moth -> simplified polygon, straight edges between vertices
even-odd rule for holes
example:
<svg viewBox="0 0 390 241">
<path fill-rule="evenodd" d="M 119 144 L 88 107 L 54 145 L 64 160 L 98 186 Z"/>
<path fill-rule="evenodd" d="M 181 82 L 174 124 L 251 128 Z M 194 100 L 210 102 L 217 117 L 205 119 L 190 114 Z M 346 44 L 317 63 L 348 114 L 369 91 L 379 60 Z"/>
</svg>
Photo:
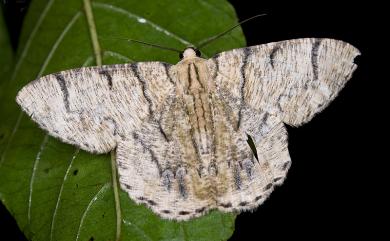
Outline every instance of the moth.
<svg viewBox="0 0 390 241">
<path fill-rule="evenodd" d="M 97 67 L 88 67 L 68 70 L 42 77 L 26 85 L 17 95 L 16 101 L 29 116 L 51 135 L 91 153 L 107 153 L 115 149 L 120 186 L 137 203 L 143 203 L 164 219 L 185 220 L 203 215 L 213 208 L 227 213 L 254 209 L 266 200 L 275 187 L 282 184 L 291 165 L 285 125 L 299 126 L 309 121 L 332 101 L 350 78 L 356 67 L 353 61 L 359 53 L 358 49 L 347 43 L 335 39 L 304 38 L 271 43 L 223 52 L 209 59 L 203 59 L 195 48 L 189 47 L 183 51 L 181 61 L 174 65 L 161 62 L 145 62 Z M 247 141 L 250 136 L 255 146 L 253 151 Z"/>
</svg>

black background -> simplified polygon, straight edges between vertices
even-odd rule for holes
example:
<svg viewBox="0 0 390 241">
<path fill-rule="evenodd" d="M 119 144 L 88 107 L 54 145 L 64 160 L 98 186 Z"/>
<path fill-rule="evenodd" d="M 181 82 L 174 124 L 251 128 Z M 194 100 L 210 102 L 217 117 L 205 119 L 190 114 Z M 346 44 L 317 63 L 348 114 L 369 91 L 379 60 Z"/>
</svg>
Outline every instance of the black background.
<svg viewBox="0 0 390 241">
<path fill-rule="evenodd" d="M 380 156 L 380 143 L 384 142 L 375 135 L 384 136 L 385 126 L 379 130 L 373 130 L 387 120 L 379 110 L 380 103 L 386 103 L 385 96 L 380 94 L 383 78 L 374 77 L 374 70 L 380 62 L 374 55 L 374 49 L 387 39 L 378 36 L 385 31 L 384 22 L 379 21 L 383 16 L 380 12 L 381 7 L 372 2 L 358 3 L 358 1 L 348 4 L 346 2 L 314 1 L 307 3 L 289 3 L 262 1 L 245 1 L 231 0 L 241 21 L 260 13 L 265 13 L 269 15 L 246 23 L 242 26 L 249 46 L 275 41 L 305 37 L 323 37 L 341 39 L 357 47 L 363 53 L 356 61 L 359 65 L 352 79 L 328 108 L 318 115 L 309 123 L 299 128 L 288 127 L 289 139 L 289 149 L 292 161 L 292 165 L 285 183 L 276 189 L 268 200 L 255 211 L 240 214 L 236 220 L 236 228 L 231 240 L 309 239 L 314 240 L 320 239 L 359 238 L 373 240 L 379 239 L 381 229 L 385 224 L 380 218 L 386 214 L 384 209 L 379 208 L 379 194 L 386 191 L 377 187 L 384 177 L 381 173 L 387 160 Z M 16 49 L 18 34 L 29 1 L 5 1 L 5 13 L 13 44 Z M 9 240 L 24 240 L 14 221 L 2 204 L 0 210 L 0 239 L 9 235 Z"/>
</svg>

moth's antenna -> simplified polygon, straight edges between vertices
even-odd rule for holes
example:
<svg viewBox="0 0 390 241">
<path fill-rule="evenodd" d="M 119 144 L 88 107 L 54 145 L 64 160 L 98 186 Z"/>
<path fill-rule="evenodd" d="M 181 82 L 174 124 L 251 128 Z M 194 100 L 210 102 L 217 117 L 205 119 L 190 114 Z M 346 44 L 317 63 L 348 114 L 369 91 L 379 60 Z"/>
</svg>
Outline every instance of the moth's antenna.
<svg viewBox="0 0 390 241">
<path fill-rule="evenodd" d="M 158 45 L 141 41 L 139 40 L 125 38 L 111 37 L 101 37 L 99 38 L 108 39 L 117 39 L 124 40 L 128 41 L 142 44 L 153 47 L 159 48 L 165 50 L 173 51 L 176 52 L 180 53 L 183 51 L 174 48 Z"/>
<path fill-rule="evenodd" d="M 200 42 L 197 48 L 200 49 L 207 45 L 213 41 L 221 37 L 234 29 L 239 26 L 246 22 L 258 17 L 266 16 L 268 14 L 259 14 L 252 17 L 246 19 L 240 22 L 232 27 L 221 33 L 217 35 L 210 38 L 204 40 Z"/>
</svg>

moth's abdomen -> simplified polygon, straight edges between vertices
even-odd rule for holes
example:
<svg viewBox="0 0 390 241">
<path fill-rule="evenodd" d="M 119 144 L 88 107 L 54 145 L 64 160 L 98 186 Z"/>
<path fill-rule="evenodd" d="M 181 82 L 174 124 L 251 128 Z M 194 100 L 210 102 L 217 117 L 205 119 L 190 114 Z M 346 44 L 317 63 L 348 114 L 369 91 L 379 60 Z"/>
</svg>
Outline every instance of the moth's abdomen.
<svg viewBox="0 0 390 241">
<path fill-rule="evenodd" d="M 211 154 L 212 150 L 211 147 L 213 140 L 212 141 L 213 131 L 213 120 L 209 100 L 207 93 L 201 92 L 203 93 L 197 93 L 193 95 L 187 95 L 183 96 L 185 112 L 186 112 L 190 127 L 190 131 L 189 133 L 194 140 L 194 144 L 199 155 L 206 155 Z"/>
</svg>

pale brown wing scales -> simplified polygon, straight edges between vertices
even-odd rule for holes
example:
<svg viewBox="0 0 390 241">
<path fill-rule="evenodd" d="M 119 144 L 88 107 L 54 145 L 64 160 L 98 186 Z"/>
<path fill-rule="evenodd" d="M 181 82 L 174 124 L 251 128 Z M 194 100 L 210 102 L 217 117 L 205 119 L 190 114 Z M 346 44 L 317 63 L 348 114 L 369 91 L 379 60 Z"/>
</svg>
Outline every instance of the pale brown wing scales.
<svg viewBox="0 0 390 241">
<path fill-rule="evenodd" d="M 307 122 L 330 103 L 350 78 L 357 66 L 353 62 L 354 58 L 361 53 L 356 48 L 349 44 L 339 40 L 307 38 L 291 40 L 238 49 L 221 53 L 209 60 L 208 64 L 218 86 L 229 91 L 235 96 L 243 98 L 247 104 L 256 109 L 273 113 L 279 116 L 283 122 L 296 127 Z"/>
<path fill-rule="evenodd" d="M 157 73 L 166 72 L 167 64 L 156 62 L 145 62 L 145 63 L 92 67 L 69 70 L 45 76 L 34 81 L 27 85 L 18 93 L 17 101 L 28 115 L 50 134 L 68 143 L 76 145 L 87 151 L 97 153 L 104 153 L 108 152 L 116 147 L 118 140 L 140 127 L 144 120 L 151 118 L 151 112 L 159 113 L 167 96 L 174 93 L 173 85 L 166 76 L 156 78 Z M 154 78 L 145 82 L 143 78 L 149 78 L 149 74 Z"/>
</svg>

